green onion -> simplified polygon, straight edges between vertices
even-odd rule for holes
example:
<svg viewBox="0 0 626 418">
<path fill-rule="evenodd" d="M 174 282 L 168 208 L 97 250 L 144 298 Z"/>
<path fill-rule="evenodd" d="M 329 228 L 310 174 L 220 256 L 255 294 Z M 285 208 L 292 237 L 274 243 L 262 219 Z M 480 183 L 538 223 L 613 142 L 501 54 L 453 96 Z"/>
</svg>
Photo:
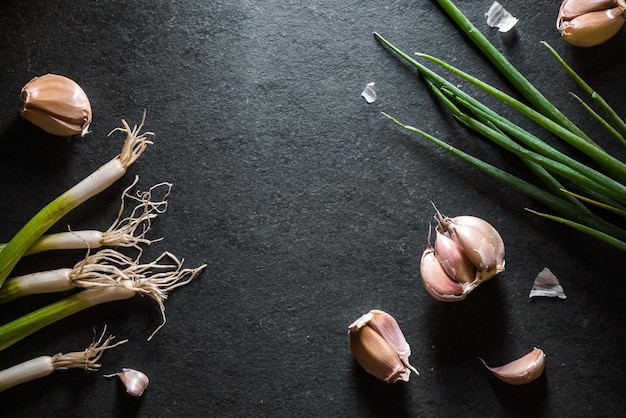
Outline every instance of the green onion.
<svg viewBox="0 0 626 418">
<path fill-rule="evenodd" d="M 152 338 L 155 334 L 166 322 L 164 301 L 169 292 L 192 281 L 207 265 L 192 269 L 182 269 L 182 262 L 170 253 L 163 254 L 150 263 L 140 264 L 122 255 L 112 255 L 108 252 L 104 261 L 111 261 L 129 264 L 126 268 L 121 269 L 111 263 L 95 268 L 90 264 L 85 264 L 76 271 L 93 280 L 87 280 L 81 276 L 77 283 L 88 288 L 25 315 L 0 327 L 0 351 L 12 345 L 35 332 L 55 322 L 86 309 L 100 304 L 128 299 L 138 294 L 149 296 L 159 305 L 163 321 L 148 339 Z M 18 284 L 8 287 L 9 291 L 8 297 L 25 295 L 29 291 L 24 289 Z M 67 290 L 67 285 L 60 280 L 58 291 Z M 165 258 L 172 260 L 173 264 L 161 264 Z M 47 292 L 54 291 L 48 287 Z"/>
<path fill-rule="evenodd" d="M 124 340 L 112 343 L 112 340 L 116 337 L 110 336 L 103 341 L 105 330 L 99 339 L 93 341 L 83 352 L 58 353 L 52 356 L 41 356 L 16 365 L 10 368 L 0 371 L 0 392 L 23 383 L 47 376 L 58 370 L 65 370 L 73 368 L 91 371 L 97 371 L 101 366 L 98 362 L 101 357 L 106 350 L 116 347 L 128 341 Z"/>
</svg>

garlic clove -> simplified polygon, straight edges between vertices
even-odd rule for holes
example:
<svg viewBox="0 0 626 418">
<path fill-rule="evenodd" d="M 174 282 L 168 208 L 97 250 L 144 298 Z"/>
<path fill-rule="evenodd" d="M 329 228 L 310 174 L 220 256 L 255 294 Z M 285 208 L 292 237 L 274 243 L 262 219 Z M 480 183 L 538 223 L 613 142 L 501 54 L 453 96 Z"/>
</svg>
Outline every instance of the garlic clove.
<svg viewBox="0 0 626 418">
<path fill-rule="evenodd" d="M 436 230 L 435 247 L 435 255 L 450 278 L 457 282 L 464 283 L 470 283 L 475 279 L 476 269 L 471 261 L 460 245 L 446 234 L 442 232 L 438 229 Z"/>
<path fill-rule="evenodd" d="M 429 294 L 437 300 L 444 302 L 451 302 L 463 300 L 472 288 L 466 291 L 467 285 L 462 284 L 455 281 L 450 278 L 436 256 L 435 251 L 429 244 L 428 248 L 424 251 L 420 263 L 420 274 L 423 285 Z"/>
<path fill-rule="evenodd" d="M 405 338 L 395 318 L 383 311 L 377 310 L 373 310 L 365 316 L 368 320 L 367 325 L 373 329 L 384 338 L 395 351 L 403 362 L 403 363 L 408 364 L 408 359 L 411 353 L 410 347 Z"/>
<path fill-rule="evenodd" d="M 616 7 L 618 4 L 618 0 L 564 0 L 561 5 L 558 16 L 559 16 L 559 20 L 570 20 L 580 15 L 595 11 L 600 11 Z"/>
<path fill-rule="evenodd" d="M 21 92 L 22 106 L 20 113 L 22 117 L 31 122 L 50 134 L 61 136 L 66 136 L 78 134 L 85 135 L 87 132 L 92 119 L 92 114 L 89 99 L 81 87 L 74 81 L 66 77 L 53 74 L 48 74 L 43 76 L 34 78 L 23 87 Z"/>
<path fill-rule="evenodd" d="M 499 233 L 492 225 L 480 218 L 469 216 L 461 216 L 453 218 L 445 218 L 451 238 L 459 243 L 468 257 L 477 269 L 477 276 L 478 282 L 486 281 L 505 269 L 505 249 L 503 240 Z"/>
<path fill-rule="evenodd" d="M 497 378 L 506 383 L 513 385 L 520 385 L 529 383 L 538 378 L 543 373 L 545 366 L 545 355 L 543 351 L 535 347 L 531 352 L 518 359 L 499 367 L 489 367 L 484 360 L 480 359 L 487 369 L 491 371 Z"/>
<path fill-rule="evenodd" d="M 616 35 L 626 21 L 626 19 L 623 14 L 624 9 L 620 7 L 616 7 L 611 9 L 586 13 L 579 16 L 571 20 L 563 21 L 559 22 L 558 28 L 563 39 L 567 42 L 575 46 L 584 47 L 590 47 L 600 45 Z"/>
<path fill-rule="evenodd" d="M 348 333 L 348 342 L 353 355 L 357 361 L 367 372 L 381 380 L 389 383 L 393 383 L 399 380 L 408 381 L 411 371 L 418 372 L 409 364 L 410 348 L 399 326 L 393 317 L 385 312 L 377 310 L 373 310 L 358 319 L 349 326 Z"/>
<path fill-rule="evenodd" d="M 143 372 L 136 370 L 128 368 L 123 368 L 121 372 L 109 375 L 105 375 L 105 377 L 109 377 L 118 376 L 120 380 L 125 387 L 128 394 L 135 397 L 139 397 L 143 394 L 149 383 L 149 379 Z"/>
</svg>

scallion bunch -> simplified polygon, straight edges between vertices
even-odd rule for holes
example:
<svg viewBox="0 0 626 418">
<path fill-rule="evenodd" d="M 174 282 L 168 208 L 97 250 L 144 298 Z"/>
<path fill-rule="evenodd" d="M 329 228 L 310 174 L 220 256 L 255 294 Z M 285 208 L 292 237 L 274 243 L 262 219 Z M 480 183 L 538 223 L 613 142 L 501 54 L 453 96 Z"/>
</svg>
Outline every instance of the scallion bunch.
<svg viewBox="0 0 626 418">
<path fill-rule="evenodd" d="M 377 33 L 373 34 L 379 41 L 415 68 L 437 97 L 450 109 L 457 120 L 467 127 L 520 158 L 545 186 L 540 187 L 467 153 L 424 131 L 403 123 L 388 115 L 396 124 L 429 140 L 509 186 L 522 192 L 551 209 L 552 213 L 527 209 L 536 214 L 561 223 L 590 235 L 626 253 L 626 230 L 619 225 L 626 215 L 626 164 L 606 151 L 572 122 L 507 60 L 450 0 L 437 0 L 443 9 L 478 48 L 528 101 L 523 102 L 442 60 L 426 54 L 418 53 L 413 57 L 403 52 Z M 545 129 L 546 133 L 557 137 L 590 158 L 588 164 L 559 150 L 461 89 L 456 84 L 426 66 L 419 58 L 435 64 L 481 89 Z M 546 47 L 586 93 L 594 100 L 605 116 L 601 115 L 580 99 L 584 106 L 619 142 L 626 145 L 626 124 L 599 94 L 586 84 L 578 74 L 564 62 L 554 49 L 544 42 Z"/>
<path fill-rule="evenodd" d="M 123 127 L 113 130 L 123 132 L 126 136 L 120 153 L 86 178 L 51 202 L 31 218 L 7 244 L 0 244 L 0 303 L 18 303 L 20 298 L 39 293 L 60 293 L 72 289 L 83 289 L 0 326 L 0 352 L 46 326 L 83 310 L 101 304 L 130 298 L 138 294 L 152 298 L 159 305 L 163 323 L 148 337 L 149 341 L 165 323 L 165 300 L 169 292 L 192 281 L 206 265 L 191 269 L 182 268 L 183 262 L 167 251 L 149 263 L 141 262 L 142 250 L 140 245 L 158 241 L 145 237 L 154 218 L 166 210 L 172 184 L 160 183 L 143 193 L 132 194 L 130 190 L 137 183 L 137 179 L 123 192 L 121 206 L 116 219 L 107 231 L 86 230 L 44 235 L 49 228 L 82 203 L 106 189 L 124 176 L 129 166 L 135 162 L 151 143 L 152 132 L 142 132 L 145 115 L 140 125 L 132 127 L 122 119 Z M 83 352 L 45 356 L 22 363 L 0 372 L 0 391 L 61 369 L 76 368 L 96 371 L 99 367 L 98 360 L 104 351 L 120 344 L 110 344 L 111 336 L 102 343 L 102 337 Z M 9 277 L 16 264 L 28 255 L 45 251 L 63 249 L 85 249 L 88 255 L 73 267 Z M 92 250 L 102 247 L 130 248 L 139 254 L 134 258 L 110 248 L 105 248 L 92 254 Z M 128 215 L 126 208 L 129 201 L 134 203 Z M 38 119 L 50 119 L 45 115 Z"/>
</svg>

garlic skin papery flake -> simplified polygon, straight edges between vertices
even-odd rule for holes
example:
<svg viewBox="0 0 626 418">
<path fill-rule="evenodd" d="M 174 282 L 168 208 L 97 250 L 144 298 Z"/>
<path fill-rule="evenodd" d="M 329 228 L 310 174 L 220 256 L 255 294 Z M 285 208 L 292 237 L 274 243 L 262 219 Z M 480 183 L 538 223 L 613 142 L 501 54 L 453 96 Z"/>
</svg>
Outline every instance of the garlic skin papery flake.
<svg viewBox="0 0 626 418">
<path fill-rule="evenodd" d="M 92 113 L 89 99 L 81 87 L 74 81 L 66 77 L 53 74 L 49 74 L 33 78 L 21 90 L 22 107 L 20 112 L 21 116 L 48 133 L 59 136 L 69 136 L 78 134 L 85 135 L 92 120 Z"/>
<path fill-rule="evenodd" d="M 128 368 L 123 368 L 121 372 L 107 375 L 103 377 L 111 377 L 118 376 L 120 380 L 125 387 L 128 394 L 135 397 L 139 397 L 143 394 L 149 383 L 149 379 L 143 372 L 136 370 Z"/>
<path fill-rule="evenodd" d="M 368 373 L 385 382 L 393 383 L 399 380 L 408 382 L 411 370 L 419 374 L 415 368 L 409 364 L 410 348 L 396 320 L 386 312 L 378 310 L 373 310 L 363 315 L 350 325 L 348 329 L 348 342 L 351 350 L 356 360 Z"/>
<path fill-rule="evenodd" d="M 580 47 L 591 47 L 599 45 L 607 41 L 617 34 L 626 21 L 626 1 L 622 0 L 565 0 L 561 5 L 558 15 L 556 25 L 563 39 L 572 45 Z"/>
<path fill-rule="evenodd" d="M 518 19 L 512 16 L 501 4 L 497 2 L 493 2 L 493 3 L 485 14 L 485 17 L 488 25 L 493 28 L 496 27 L 498 28 L 500 32 L 507 32 L 513 28 L 517 23 Z"/>
<path fill-rule="evenodd" d="M 480 360 L 491 373 L 500 380 L 511 385 L 521 385 L 529 383 L 535 380 L 543 373 L 545 366 L 545 355 L 543 351 L 535 347 L 531 352 L 518 359 L 499 367 L 489 367 L 482 358 Z"/>
<path fill-rule="evenodd" d="M 538 297 L 557 297 L 561 299 L 565 299 L 567 298 L 562 287 L 559 283 L 558 278 L 546 267 L 535 277 L 534 283 L 529 295 L 529 298 Z"/>
<path fill-rule="evenodd" d="M 366 102 L 370 104 L 375 102 L 377 98 L 377 95 L 375 89 L 375 83 L 373 82 L 369 82 L 365 87 L 361 94 L 361 95 L 366 101 Z"/>
<path fill-rule="evenodd" d="M 503 239 L 496 229 L 488 222 L 480 218 L 473 216 L 458 216 L 453 218 L 445 217 L 435 208 L 437 213 L 436 218 L 439 223 L 440 228 L 445 227 L 450 237 L 460 245 L 467 256 L 477 269 L 475 278 L 472 283 L 474 287 L 483 282 L 490 279 L 505 269 L 505 249 Z"/>
</svg>

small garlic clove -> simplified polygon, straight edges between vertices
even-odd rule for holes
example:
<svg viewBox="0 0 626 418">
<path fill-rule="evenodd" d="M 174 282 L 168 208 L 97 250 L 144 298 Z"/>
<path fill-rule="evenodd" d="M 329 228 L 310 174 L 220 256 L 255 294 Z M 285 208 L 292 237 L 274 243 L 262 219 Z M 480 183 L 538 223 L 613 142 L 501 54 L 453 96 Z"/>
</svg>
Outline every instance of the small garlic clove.
<svg viewBox="0 0 626 418">
<path fill-rule="evenodd" d="M 450 278 L 457 282 L 464 283 L 470 283 L 475 279 L 476 269 L 471 261 L 458 243 L 452 239 L 446 234 L 442 232 L 438 228 L 436 232 L 435 245 L 435 255 Z"/>
<path fill-rule="evenodd" d="M 121 372 L 104 376 L 109 377 L 118 376 L 120 380 L 125 387 L 128 394 L 135 397 L 139 397 L 143 394 L 149 383 L 149 379 L 143 372 L 128 368 L 123 368 Z"/>
<path fill-rule="evenodd" d="M 491 371 L 494 376 L 506 383 L 513 385 L 521 385 L 529 383 L 535 380 L 543 373 L 545 366 L 545 355 L 543 351 L 535 347 L 531 352 L 518 359 L 499 367 L 489 367 L 482 358 L 480 359 L 487 369 Z"/>
<path fill-rule="evenodd" d="M 458 216 L 454 218 L 444 218 L 439 215 L 441 223 L 447 226 L 449 232 L 452 239 L 458 242 L 468 257 L 477 269 L 476 281 L 475 286 L 481 282 L 488 280 L 505 269 L 505 250 L 504 243 L 501 236 L 495 228 L 488 222 L 480 218 L 472 216 Z"/>
<path fill-rule="evenodd" d="M 22 88 L 21 95 L 23 104 L 20 112 L 21 116 L 50 134 L 61 136 L 67 136 L 79 134 L 86 135 L 92 119 L 92 114 L 89 99 L 81 87 L 74 81 L 66 77 L 53 74 L 48 74 L 43 76 L 34 78 Z"/>
<path fill-rule="evenodd" d="M 356 360 L 367 372 L 381 380 L 390 383 L 400 380 L 408 382 L 411 370 L 418 373 L 409 363 L 410 349 L 398 324 L 392 316 L 383 311 L 373 310 L 358 319 L 349 326 L 348 333 L 348 342 L 351 350 Z"/>
<path fill-rule="evenodd" d="M 435 251 L 430 245 L 423 253 L 420 263 L 420 274 L 423 285 L 429 294 L 437 300 L 444 302 L 453 302 L 463 300 L 470 291 L 466 291 L 467 285 L 462 284 L 455 281 L 450 278 L 436 256 Z"/>
<path fill-rule="evenodd" d="M 411 353 L 410 347 L 403 334 L 395 318 L 383 311 L 377 310 L 372 310 L 365 318 L 369 318 L 367 325 L 373 329 L 385 339 L 398 355 L 405 365 L 409 363 L 408 359 Z"/>
<path fill-rule="evenodd" d="M 558 28 L 563 39 L 572 45 L 580 47 L 591 47 L 599 45 L 607 41 L 617 34 L 626 21 L 624 14 L 624 9 L 620 7 L 615 7 L 611 9 L 599 11 L 595 11 L 583 14 L 571 20 L 563 21 L 559 22 Z"/>
</svg>

